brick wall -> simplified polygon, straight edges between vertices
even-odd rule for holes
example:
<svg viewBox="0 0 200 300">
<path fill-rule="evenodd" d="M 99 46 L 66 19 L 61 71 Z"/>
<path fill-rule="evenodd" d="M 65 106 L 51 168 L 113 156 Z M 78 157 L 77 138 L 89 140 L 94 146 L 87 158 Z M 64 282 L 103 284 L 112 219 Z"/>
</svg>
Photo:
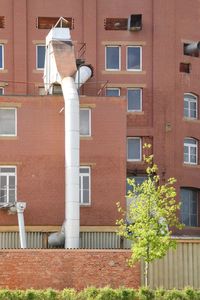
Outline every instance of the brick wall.
<svg viewBox="0 0 200 300">
<path fill-rule="evenodd" d="M 137 288 L 140 284 L 140 265 L 138 264 L 133 268 L 128 267 L 126 261 L 131 252 L 124 250 L 46 250 L 4 250 L 0 252 L 0 287 L 3 288 L 7 287 L 13 289 L 17 288 L 22 289 L 32 288 L 39 289 L 51 287 L 55 289 L 62 289 L 68 287 L 73 287 L 79 290 L 89 286 L 103 287 L 107 285 L 114 287 L 123 286 Z"/>
</svg>

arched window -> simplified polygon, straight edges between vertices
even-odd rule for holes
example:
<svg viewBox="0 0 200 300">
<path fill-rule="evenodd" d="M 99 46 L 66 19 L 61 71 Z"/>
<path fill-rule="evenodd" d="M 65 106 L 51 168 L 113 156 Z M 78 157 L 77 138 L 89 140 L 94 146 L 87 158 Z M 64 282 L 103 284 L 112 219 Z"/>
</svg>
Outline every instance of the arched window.
<svg viewBox="0 0 200 300">
<path fill-rule="evenodd" d="M 197 119 L 198 117 L 198 97 L 196 95 L 189 93 L 185 93 L 184 96 L 184 117 L 193 119 Z"/>
<path fill-rule="evenodd" d="M 197 164 L 198 162 L 198 141 L 196 139 L 187 137 L 184 140 L 184 163 L 189 164 Z"/>
</svg>

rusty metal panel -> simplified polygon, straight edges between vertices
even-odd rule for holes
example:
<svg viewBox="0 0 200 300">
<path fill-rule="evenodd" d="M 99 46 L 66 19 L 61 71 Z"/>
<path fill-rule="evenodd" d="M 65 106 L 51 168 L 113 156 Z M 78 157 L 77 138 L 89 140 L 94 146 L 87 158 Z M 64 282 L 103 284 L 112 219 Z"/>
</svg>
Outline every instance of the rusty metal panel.
<svg viewBox="0 0 200 300">
<path fill-rule="evenodd" d="M 126 18 L 106 18 L 104 21 L 104 26 L 105 30 L 127 30 L 128 23 L 128 19 Z"/>
<path fill-rule="evenodd" d="M 36 23 L 36 28 L 41 29 L 50 29 L 57 23 L 60 18 L 61 17 L 38 17 Z M 69 24 L 64 24 L 63 22 L 63 27 L 67 27 L 71 29 L 71 30 L 74 29 L 74 19 L 70 17 L 62 17 L 69 22 L 67 23 Z"/>
<path fill-rule="evenodd" d="M 0 28 L 5 28 L 5 17 L 4 16 L 0 16 Z"/>
</svg>

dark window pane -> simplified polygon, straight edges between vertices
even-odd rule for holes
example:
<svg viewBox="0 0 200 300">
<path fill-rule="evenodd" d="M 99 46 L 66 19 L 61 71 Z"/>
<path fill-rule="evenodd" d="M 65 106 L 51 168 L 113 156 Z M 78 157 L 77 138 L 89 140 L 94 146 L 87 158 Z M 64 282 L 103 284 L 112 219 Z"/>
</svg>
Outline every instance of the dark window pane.
<svg viewBox="0 0 200 300">
<path fill-rule="evenodd" d="M 141 150 L 140 139 L 128 139 L 128 159 L 133 160 L 140 160 L 141 158 L 141 152 L 140 154 Z"/>
<path fill-rule="evenodd" d="M 89 189 L 89 176 L 84 176 L 83 179 L 83 189 Z"/>
<path fill-rule="evenodd" d="M 90 114 L 89 110 L 83 109 L 85 110 L 81 109 L 80 112 L 80 135 L 90 135 L 89 120 L 89 112 Z"/>
<path fill-rule="evenodd" d="M 45 46 L 41 45 L 42 46 L 37 46 L 37 67 L 38 69 L 42 69 L 44 68 L 45 54 Z"/>
<path fill-rule="evenodd" d="M 13 109 L 0 109 L 0 135 L 15 135 L 15 110 Z"/>
<path fill-rule="evenodd" d="M 85 173 L 89 174 L 89 168 L 80 168 L 80 173 Z"/>
<path fill-rule="evenodd" d="M 139 89 L 129 89 L 128 92 L 128 110 L 131 111 L 140 111 L 141 109 L 141 90 Z"/>
<path fill-rule="evenodd" d="M 183 223 L 187 226 L 198 226 L 197 218 L 198 208 L 198 192 L 195 190 L 183 188 L 181 190 L 181 219 Z"/>
<path fill-rule="evenodd" d="M 196 227 L 197 225 L 197 215 L 195 214 L 196 215 L 192 214 L 191 217 L 190 227 L 191 226 L 192 226 Z"/>
<path fill-rule="evenodd" d="M 107 47 L 106 50 L 106 69 L 111 69 L 118 70 L 119 68 L 119 47 Z"/>
<path fill-rule="evenodd" d="M 128 57 L 127 58 L 127 69 L 140 70 L 141 68 L 141 59 L 140 54 L 141 48 L 139 47 L 128 47 L 127 52 Z"/>
<path fill-rule="evenodd" d="M 3 45 L 0 45 L 0 67 L 2 70 L 3 66 Z"/>
<path fill-rule="evenodd" d="M 83 203 L 85 204 L 89 203 L 89 190 L 83 190 Z"/>
<path fill-rule="evenodd" d="M 120 96 L 120 93 L 119 89 L 106 89 L 106 96 L 110 96 L 115 97 Z"/>
</svg>

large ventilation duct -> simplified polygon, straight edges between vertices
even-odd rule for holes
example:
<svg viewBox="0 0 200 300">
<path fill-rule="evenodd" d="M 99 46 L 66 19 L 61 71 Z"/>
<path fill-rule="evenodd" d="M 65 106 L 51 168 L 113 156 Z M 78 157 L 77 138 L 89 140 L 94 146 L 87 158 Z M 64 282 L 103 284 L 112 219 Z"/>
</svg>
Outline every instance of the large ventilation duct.
<svg viewBox="0 0 200 300">
<path fill-rule="evenodd" d="M 79 98 L 77 90 L 79 83 L 83 84 L 86 80 L 90 78 L 92 74 L 91 68 L 87 66 L 83 67 L 80 67 L 79 75 L 76 75 L 77 71 L 75 54 L 70 34 L 69 28 L 62 28 L 54 26 L 46 37 L 46 51 L 45 58 L 44 81 L 46 93 L 53 94 L 53 84 L 61 84 L 64 98 L 65 128 L 65 220 L 64 224 L 65 240 L 65 248 L 79 248 L 80 211 L 79 202 L 79 158 L 80 154 L 79 117 Z M 58 242 L 60 238 L 59 235 L 56 236 L 52 242 L 52 245 Z M 75 84 L 74 76 L 78 78 L 77 84 Z M 63 22 L 59 22 L 62 18 L 56 23 L 59 24 Z M 49 242 L 51 243 L 51 238 L 49 238 Z"/>
<path fill-rule="evenodd" d="M 200 51 L 200 42 L 195 42 L 190 44 L 189 44 L 184 47 L 184 53 L 188 55 L 191 55 L 196 53 Z"/>
<path fill-rule="evenodd" d="M 75 80 L 76 88 L 79 89 L 88 79 L 92 77 L 93 73 L 93 69 L 92 69 L 91 65 L 82 65 L 82 67 L 81 65 L 75 75 Z"/>
</svg>

